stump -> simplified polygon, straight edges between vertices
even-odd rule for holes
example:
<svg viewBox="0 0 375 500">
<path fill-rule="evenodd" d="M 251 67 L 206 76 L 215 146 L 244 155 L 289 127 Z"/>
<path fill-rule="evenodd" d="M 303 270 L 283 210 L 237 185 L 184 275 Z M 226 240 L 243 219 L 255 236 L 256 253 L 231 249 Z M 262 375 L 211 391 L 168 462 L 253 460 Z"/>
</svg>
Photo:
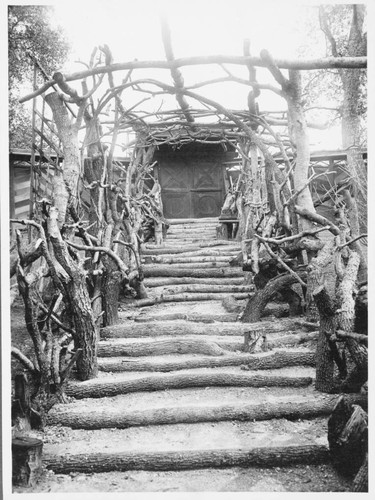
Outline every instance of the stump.
<svg viewBox="0 0 375 500">
<path fill-rule="evenodd" d="M 19 437 L 12 440 L 12 460 L 13 466 L 12 475 L 13 485 L 22 486 L 33 486 L 37 483 L 42 471 L 42 452 L 43 442 L 39 439 L 27 437 Z"/>
<path fill-rule="evenodd" d="M 346 475 L 353 476 L 358 472 L 365 460 L 368 448 L 368 417 L 366 412 L 358 405 L 352 405 L 348 403 L 345 397 L 341 396 L 336 405 L 328 421 L 328 438 L 333 464 L 340 472 Z"/>
</svg>

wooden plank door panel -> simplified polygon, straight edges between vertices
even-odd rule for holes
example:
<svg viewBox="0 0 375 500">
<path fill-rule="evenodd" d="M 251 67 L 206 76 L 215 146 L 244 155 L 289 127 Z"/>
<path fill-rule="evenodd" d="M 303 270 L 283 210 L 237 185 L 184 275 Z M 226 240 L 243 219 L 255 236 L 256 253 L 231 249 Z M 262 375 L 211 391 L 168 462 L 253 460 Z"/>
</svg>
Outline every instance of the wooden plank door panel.
<svg viewBox="0 0 375 500">
<path fill-rule="evenodd" d="M 187 218 L 192 217 L 191 202 L 191 191 L 192 177 L 189 173 L 189 165 L 185 162 L 182 161 L 178 162 L 173 162 L 173 164 L 161 164 L 161 167 L 159 171 L 160 181 L 162 188 L 162 197 L 164 212 L 164 216 L 167 218 Z"/>
<path fill-rule="evenodd" d="M 215 163 L 211 162 L 201 162 L 193 164 L 193 190 L 206 191 L 211 191 L 222 190 L 222 174 L 220 164 Z"/>
<path fill-rule="evenodd" d="M 221 209 L 223 202 L 223 179 L 222 170 L 220 162 L 208 161 L 200 161 L 187 159 L 174 161 L 170 163 L 164 162 L 160 162 L 159 173 L 159 178 L 162 189 L 162 196 L 164 211 L 165 218 L 192 218 L 215 217 L 220 215 Z"/>
<path fill-rule="evenodd" d="M 222 191 L 199 191 L 192 193 L 192 202 L 194 217 L 196 218 L 213 217 L 217 217 L 221 214 L 222 198 Z"/>
</svg>

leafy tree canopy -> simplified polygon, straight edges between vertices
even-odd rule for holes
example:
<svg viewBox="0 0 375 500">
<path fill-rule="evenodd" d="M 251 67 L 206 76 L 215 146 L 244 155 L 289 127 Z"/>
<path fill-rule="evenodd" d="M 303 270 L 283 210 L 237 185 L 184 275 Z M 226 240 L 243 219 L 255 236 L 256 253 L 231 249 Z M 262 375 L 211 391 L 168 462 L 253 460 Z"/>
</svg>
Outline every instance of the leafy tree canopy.
<svg viewBox="0 0 375 500">
<path fill-rule="evenodd" d="M 17 148 L 30 148 L 31 122 L 30 110 L 18 103 L 18 98 L 25 88 L 32 86 L 33 74 L 33 63 L 30 56 L 35 57 L 49 76 L 65 62 L 70 49 L 61 27 L 53 25 L 51 18 L 53 8 L 49 6 L 37 5 L 24 6 L 14 5 L 8 7 L 8 51 L 9 73 L 9 121 L 10 147 Z"/>
</svg>

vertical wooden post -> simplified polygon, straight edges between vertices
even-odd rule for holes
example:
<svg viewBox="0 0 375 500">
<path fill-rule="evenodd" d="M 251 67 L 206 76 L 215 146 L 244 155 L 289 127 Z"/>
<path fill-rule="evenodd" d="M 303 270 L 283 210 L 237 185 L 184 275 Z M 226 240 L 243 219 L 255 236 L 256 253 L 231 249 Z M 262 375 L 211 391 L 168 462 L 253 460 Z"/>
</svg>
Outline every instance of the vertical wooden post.
<svg viewBox="0 0 375 500">
<path fill-rule="evenodd" d="M 163 241 L 163 224 L 160 222 L 155 221 L 155 230 L 154 228 L 155 236 L 155 244 L 158 245 L 162 245 Z"/>
<path fill-rule="evenodd" d="M 19 437 L 12 440 L 12 477 L 13 485 L 24 486 L 34 486 L 40 477 L 42 470 L 42 452 L 43 442 L 39 439 L 27 437 Z"/>
</svg>

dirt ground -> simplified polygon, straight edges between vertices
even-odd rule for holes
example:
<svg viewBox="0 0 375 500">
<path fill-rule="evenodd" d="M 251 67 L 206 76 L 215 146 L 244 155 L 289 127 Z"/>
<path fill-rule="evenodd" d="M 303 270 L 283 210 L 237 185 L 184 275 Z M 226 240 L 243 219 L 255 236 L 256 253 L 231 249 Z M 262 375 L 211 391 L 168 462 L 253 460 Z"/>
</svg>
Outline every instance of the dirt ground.
<svg viewBox="0 0 375 500">
<path fill-rule="evenodd" d="M 299 465 L 294 467 L 258 468 L 249 468 L 211 469 L 161 472 L 141 471 L 116 472 L 91 474 L 73 473 L 67 475 L 59 474 L 44 470 L 38 484 L 31 488 L 14 487 L 14 493 L 31 493 L 118 492 L 197 492 L 201 491 L 234 492 L 246 491 L 271 492 L 341 492 L 350 491 L 351 480 L 338 475 L 331 465 L 323 465 L 307 466 Z M 59 426 L 50 426 L 45 429 L 44 433 L 33 433 L 43 439 L 46 447 L 75 442 L 85 442 L 85 449 L 97 449 L 100 441 L 115 444 L 119 436 L 119 429 L 102 429 L 98 431 L 76 430 Z M 32 347 L 25 327 L 22 306 L 18 301 L 12 311 L 12 343 L 26 352 Z M 299 423 L 299 431 L 315 436 L 318 441 L 326 440 L 326 419 L 321 418 Z M 259 422 L 263 433 L 283 433 L 291 430 L 291 422 L 284 419 Z M 109 411 L 115 408 L 121 397 L 105 398 L 105 404 Z M 156 403 L 161 397 L 159 393 L 151 393 L 147 395 L 147 404 Z M 212 396 L 219 401 L 222 396 L 219 388 L 209 388 Z M 137 433 L 143 432 L 141 428 L 131 428 L 132 438 L 136 442 Z M 262 397 L 273 397 L 270 388 L 265 388 Z M 128 402 L 131 408 L 132 402 L 137 398 L 137 394 L 130 394 Z M 244 391 L 249 398 L 254 388 L 236 389 Z M 240 422 L 229 422 L 225 425 L 240 426 L 245 424 Z M 19 368 L 17 362 L 12 361 L 12 373 Z M 149 429 L 150 436 L 158 430 L 158 425 Z M 205 389 L 194 391 L 198 399 Z M 294 397 L 300 391 L 303 396 L 302 389 L 292 389 Z M 91 404 L 101 404 L 93 400 Z M 176 402 L 179 397 L 176 390 Z M 252 426 L 249 422 L 247 430 Z"/>
</svg>

